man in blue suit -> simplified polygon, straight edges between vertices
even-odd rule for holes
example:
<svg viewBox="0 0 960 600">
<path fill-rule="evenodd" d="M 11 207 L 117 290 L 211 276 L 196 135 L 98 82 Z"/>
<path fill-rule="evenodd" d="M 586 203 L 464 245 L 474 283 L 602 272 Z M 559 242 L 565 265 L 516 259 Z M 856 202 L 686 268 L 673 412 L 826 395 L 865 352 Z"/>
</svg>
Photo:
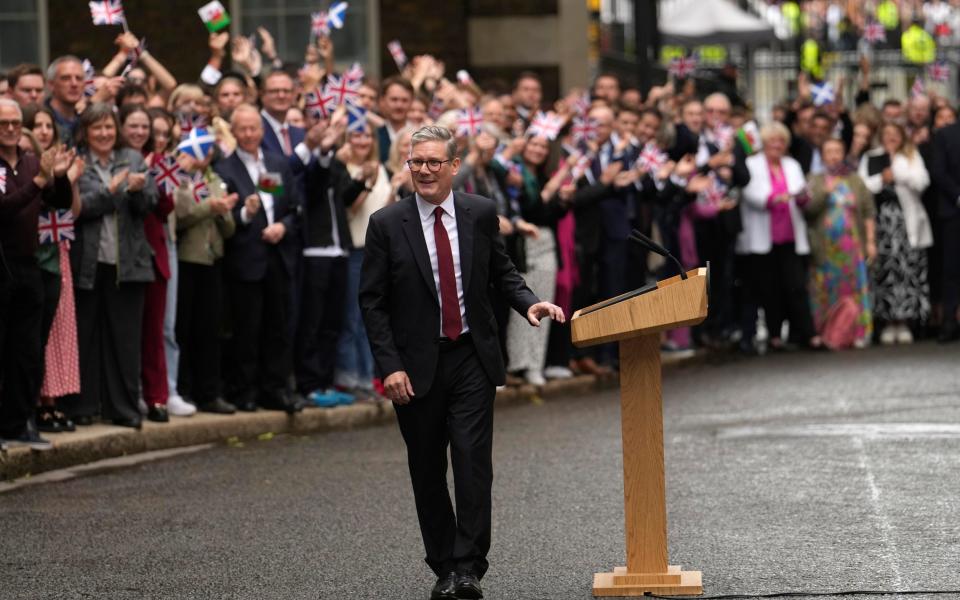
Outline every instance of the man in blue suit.
<svg viewBox="0 0 960 600">
<path fill-rule="evenodd" d="M 263 123 L 263 137 L 261 147 L 264 151 L 289 157 L 305 153 L 306 158 L 301 157 L 301 163 L 309 163 L 309 152 L 300 147 L 304 142 L 305 132 L 303 128 L 287 125 L 286 116 L 296 99 L 294 83 L 290 75 L 283 71 L 273 71 L 267 76 L 262 85 L 261 98 L 263 108 L 260 112 Z M 294 167 L 294 160 L 290 163 Z"/>
<path fill-rule="evenodd" d="M 399 131 L 407 125 L 407 115 L 414 97 L 414 88 L 408 80 L 400 76 L 392 76 L 382 82 L 380 96 L 380 114 L 384 117 L 385 123 L 377 132 L 380 161 L 385 163 L 388 159 L 391 146 Z"/>
<path fill-rule="evenodd" d="M 214 167 L 230 191 L 244 200 L 233 208 L 233 216 L 237 226 L 236 233 L 227 241 L 224 263 L 226 284 L 231 305 L 233 338 L 227 346 L 225 372 L 227 376 L 226 391 L 229 401 L 241 410 L 252 411 L 258 407 L 295 412 L 303 409 L 303 400 L 291 398 L 286 385 L 292 368 L 289 322 L 291 279 L 295 272 L 297 245 L 297 210 L 300 205 L 299 192 L 287 159 L 282 155 L 261 148 L 265 129 L 256 107 L 244 103 L 235 109 L 231 118 L 231 130 L 237 141 L 237 149 L 232 155 L 219 161 Z M 281 185 L 270 183 L 278 177 Z"/>
</svg>

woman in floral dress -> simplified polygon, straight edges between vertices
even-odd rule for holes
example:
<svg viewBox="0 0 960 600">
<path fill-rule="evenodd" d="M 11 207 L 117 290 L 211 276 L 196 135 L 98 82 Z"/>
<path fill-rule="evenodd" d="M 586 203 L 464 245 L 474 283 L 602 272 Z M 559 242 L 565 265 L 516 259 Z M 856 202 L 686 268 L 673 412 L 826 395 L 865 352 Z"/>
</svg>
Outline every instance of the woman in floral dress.
<svg viewBox="0 0 960 600">
<path fill-rule="evenodd" d="M 832 309 L 847 298 L 851 298 L 858 309 L 855 325 L 854 346 L 863 348 L 868 344 L 873 332 L 872 314 L 867 263 L 876 256 L 874 203 L 871 195 L 858 175 L 850 169 L 844 160 L 844 143 L 838 139 L 829 139 L 822 145 L 821 154 L 826 172 L 810 178 L 811 201 L 804 207 L 808 225 L 811 256 L 810 298 L 816 331 L 823 335 Z"/>
</svg>

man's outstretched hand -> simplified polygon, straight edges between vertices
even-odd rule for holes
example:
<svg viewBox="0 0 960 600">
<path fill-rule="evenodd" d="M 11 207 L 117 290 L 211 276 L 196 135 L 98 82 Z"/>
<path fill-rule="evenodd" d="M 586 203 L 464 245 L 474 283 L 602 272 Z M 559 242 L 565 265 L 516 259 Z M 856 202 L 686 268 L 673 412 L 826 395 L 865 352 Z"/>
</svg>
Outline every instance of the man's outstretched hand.
<svg viewBox="0 0 960 600">
<path fill-rule="evenodd" d="M 564 314 L 561 308 L 549 302 L 540 302 L 533 305 L 528 309 L 527 316 L 529 322 L 534 326 L 539 327 L 541 319 L 549 317 L 560 323 L 564 323 L 566 319 Z"/>
</svg>

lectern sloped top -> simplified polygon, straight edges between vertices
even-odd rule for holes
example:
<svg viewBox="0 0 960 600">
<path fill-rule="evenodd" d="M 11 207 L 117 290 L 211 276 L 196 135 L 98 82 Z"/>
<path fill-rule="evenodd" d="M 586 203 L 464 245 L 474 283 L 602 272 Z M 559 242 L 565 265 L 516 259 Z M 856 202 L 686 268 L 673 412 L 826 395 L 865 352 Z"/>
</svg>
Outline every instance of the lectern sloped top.
<svg viewBox="0 0 960 600">
<path fill-rule="evenodd" d="M 576 311 L 571 319 L 572 339 L 574 344 L 581 347 L 627 339 L 700 323 L 706 318 L 708 310 L 708 268 L 698 268 L 688 272 L 686 281 L 677 276 L 658 282 L 655 289 L 600 308 L 596 305 Z"/>
</svg>

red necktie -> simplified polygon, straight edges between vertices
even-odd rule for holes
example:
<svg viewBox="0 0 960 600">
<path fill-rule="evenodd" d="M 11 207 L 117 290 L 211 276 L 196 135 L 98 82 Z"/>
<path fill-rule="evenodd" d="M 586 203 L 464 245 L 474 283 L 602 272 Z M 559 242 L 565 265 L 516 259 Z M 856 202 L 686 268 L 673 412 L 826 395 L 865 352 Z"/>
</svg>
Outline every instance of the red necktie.
<svg viewBox="0 0 960 600">
<path fill-rule="evenodd" d="M 285 155 L 290 156 L 292 152 L 290 135 L 288 127 L 284 124 L 281 128 L 281 132 L 283 137 L 283 151 Z"/>
<path fill-rule="evenodd" d="M 450 243 L 446 229 L 442 222 L 443 208 L 438 206 L 435 210 L 434 234 L 437 253 L 440 287 L 442 326 L 443 335 L 452 340 L 456 340 L 461 333 L 462 325 L 453 259 Z"/>
</svg>

